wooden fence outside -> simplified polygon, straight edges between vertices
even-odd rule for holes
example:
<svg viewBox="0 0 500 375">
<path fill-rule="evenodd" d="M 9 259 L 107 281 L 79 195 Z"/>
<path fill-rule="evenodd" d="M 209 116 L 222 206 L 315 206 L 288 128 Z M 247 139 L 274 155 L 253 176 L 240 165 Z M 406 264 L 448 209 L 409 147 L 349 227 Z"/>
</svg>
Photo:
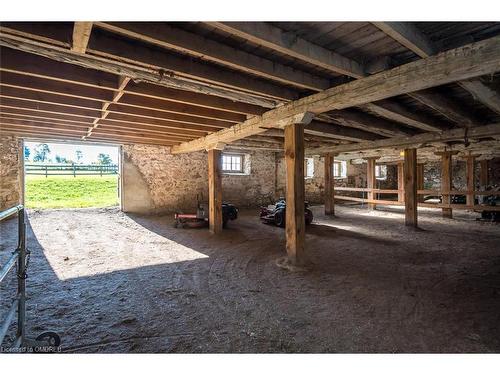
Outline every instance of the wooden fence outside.
<svg viewBox="0 0 500 375">
<path fill-rule="evenodd" d="M 118 165 L 114 164 L 105 165 L 93 164 L 88 165 L 78 164 L 25 164 L 25 171 L 26 175 L 44 175 L 45 177 L 59 175 L 73 175 L 73 177 L 87 175 L 100 175 L 98 176 L 118 174 Z"/>
</svg>

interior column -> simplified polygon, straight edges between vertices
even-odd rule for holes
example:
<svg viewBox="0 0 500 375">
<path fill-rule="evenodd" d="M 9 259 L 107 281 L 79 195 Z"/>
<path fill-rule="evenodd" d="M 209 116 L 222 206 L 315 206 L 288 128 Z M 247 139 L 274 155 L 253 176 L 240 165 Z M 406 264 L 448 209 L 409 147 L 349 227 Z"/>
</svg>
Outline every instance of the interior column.
<svg viewBox="0 0 500 375">
<path fill-rule="evenodd" d="M 410 226 L 417 227 L 418 223 L 417 214 L 417 150 L 413 148 L 411 149 L 405 149 L 404 154 L 404 191 L 405 213 L 405 225 Z"/>
<path fill-rule="evenodd" d="M 289 125 L 284 128 L 285 140 L 285 152 L 287 183 L 286 184 L 286 247 L 287 253 L 290 263 L 295 264 L 303 264 L 305 260 L 305 195 L 304 172 L 304 124 L 299 123 Z"/>
<path fill-rule="evenodd" d="M 457 153 L 450 151 L 445 151 L 436 153 L 437 155 L 441 155 L 441 187 L 442 197 L 442 204 L 451 204 L 451 198 L 449 193 L 452 188 L 452 155 Z M 448 218 L 452 218 L 452 208 L 442 208 L 442 216 Z"/>
<path fill-rule="evenodd" d="M 475 187 L 475 156 L 469 153 L 466 158 L 466 180 L 467 188 L 466 201 L 466 205 L 472 207 L 475 203 L 475 197 L 474 193 Z"/>
<path fill-rule="evenodd" d="M 488 160 L 480 160 L 480 186 L 481 190 L 486 190 L 489 183 L 488 174 Z"/>
<path fill-rule="evenodd" d="M 376 159 L 379 159 L 377 158 L 367 158 L 367 188 L 370 189 L 374 189 L 376 186 L 376 180 L 375 169 Z M 374 200 L 375 198 L 375 194 L 371 191 L 369 191 L 367 195 L 369 201 Z M 368 208 L 372 210 L 376 208 L 376 204 L 372 203 L 368 203 Z"/>
<path fill-rule="evenodd" d="M 404 162 L 400 160 L 397 165 L 397 173 L 398 193 L 398 202 L 404 202 L 404 174 L 403 170 L 404 166 Z"/>
<path fill-rule="evenodd" d="M 417 191 L 420 190 L 424 190 L 424 164 L 422 163 L 417 163 Z M 424 196 L 422 195 L 418 195 L 417 193 L 417 202 L 423 202 L 424 200 Z"/>
<path fill-rule="evenodd" d="M 325 197 L 325 203 L 324 205 L 325 215 L 335 215 L 334 200 L 334 181 L 333 170 L 334 158 L 333 154 L 328 153 L 324 157 L 324 173 L 325 193 L 324 191 Z"/>
<path fill-rule="evenodd" d="M 216 234 L 222 232 L 222 189 L 221 166 L 221 151 L 218 149 L 208 149 L 208 163 L 209 195 L 209 229 L 211 233 Z"/>
</svg>

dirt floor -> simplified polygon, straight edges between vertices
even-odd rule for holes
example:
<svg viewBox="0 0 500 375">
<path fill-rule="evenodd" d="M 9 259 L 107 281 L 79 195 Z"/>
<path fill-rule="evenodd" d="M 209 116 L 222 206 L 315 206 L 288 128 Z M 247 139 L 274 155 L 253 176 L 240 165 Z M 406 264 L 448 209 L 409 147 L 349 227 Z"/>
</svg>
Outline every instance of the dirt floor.
<svg viewBox="0 0 500 375">
<path fill-rule="evenodd" d="M 292 273 L 276 266 L 276 260 L 284 255 L 284 229 L 259 223 L 257 210 L 241 210 L 239 219 L 219 237 L 211 236 L 206 229 L 174 229 L 172 216 L 148 217 L 123 214 L 117 209 L 83 209 L 30 211 L 29 245 L 32 252 L 29 273 L 28 332 L 32 337 L 47 329 L 58 331 L 62 338 L 62 350 L 66 352 L 428 352 L 500 352 L 500 225 L 474 221 L 477 215 L 457 212 L 453 220 L 440 218 L 440 211 L 424 210 L 419 215 L 421 231 L 405 230 L 401 210 L 388 209 L 371 212 L 360 207 L 336 206 L 337 218 L 325 218 L 320 207 L 314 207 L 315 223 L 308 228 L 306 241 L 311 267 L 307 273 Z M 16 219 L 1 226 L 0 260 L 4 261 L 14 246 Z M 7 286 L 2 286 L 1 305 L 4 309 L 8 302 Z M 11 276 L 10 289 L 16 286 Z"/>
</svg>

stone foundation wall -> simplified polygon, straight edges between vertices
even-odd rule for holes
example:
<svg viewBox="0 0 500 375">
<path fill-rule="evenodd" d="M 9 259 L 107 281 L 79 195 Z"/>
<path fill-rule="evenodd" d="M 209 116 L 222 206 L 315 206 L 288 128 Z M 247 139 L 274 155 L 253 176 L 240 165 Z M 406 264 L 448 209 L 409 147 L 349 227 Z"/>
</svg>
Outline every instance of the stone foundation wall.
<svg viewBox="0 0 500 375">
<path fill-rule="evenodd" d="M 23 165 L 23 161 L 20 157 L 20 151 L 23 143 L 15 137 L 2 135 L 0 138 L 0 210 L 4 210 L 21 203 L 22 201 L 22 188 L 23 184 L 22 181 L 23 175 L 21 172 Z"/>
<path fill-rule="evenodd" d="M 122 191 L 123 197 L 123 209 L 127 212 L 154 213 L 182 211 L 195 211 L 198 197 L 203 202 L 208 202 L 208 173 L 207 152 L 201 152 L 171 155 L 168 147 L 140 145 L 126 145 L 122 147 L 123 175 Z M 223 200 L 241 207 L 257 206 L 271 202 L 274 197 L 275 185 L 275 156 L 273 152 L 259 152 L 245 152 L 245 173 L 236 175 L 224 174 L 222 178 L 223 194 Z"/>
</svg>

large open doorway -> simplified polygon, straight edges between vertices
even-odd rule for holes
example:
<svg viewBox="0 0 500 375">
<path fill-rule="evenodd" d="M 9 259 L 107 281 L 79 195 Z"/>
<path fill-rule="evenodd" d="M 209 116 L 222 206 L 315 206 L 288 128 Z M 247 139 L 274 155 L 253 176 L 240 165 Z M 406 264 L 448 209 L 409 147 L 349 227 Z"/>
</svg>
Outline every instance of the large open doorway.
<svg viewBox="0 0 500 375">
<path fill-rule="evenodd" d="M 71 208 L 106 207 L 119 206 L 120 152 L 119 146 L 104 144 L 90 144 L 59 142 L 51 142 L 32 140 L 24 140 L 24 199 L 26 207 L 36 209 Z"/>
</svg>

